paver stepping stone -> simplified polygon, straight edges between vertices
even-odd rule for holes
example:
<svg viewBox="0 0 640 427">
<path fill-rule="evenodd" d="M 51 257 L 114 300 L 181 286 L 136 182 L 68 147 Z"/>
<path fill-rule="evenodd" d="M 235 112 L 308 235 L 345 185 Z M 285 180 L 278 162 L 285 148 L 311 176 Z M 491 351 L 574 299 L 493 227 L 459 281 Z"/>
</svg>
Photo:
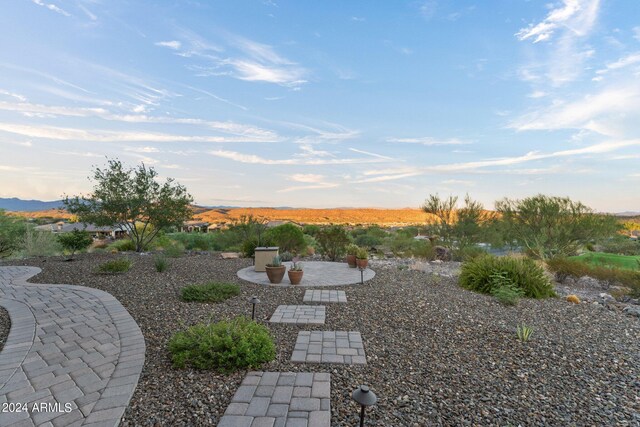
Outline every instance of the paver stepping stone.
<svg viewBox="0 0 640 427">
<path fill-rule="evenodd" d="M 0 267 L 0 303 L 9 313 L 12 323 L 8 339 L 0 355 L 0 403 L 7 404 L 7 411 L 0 411 L 0 426 L 71 426 L 88 425 L 117 426 L 135 389 L 144 363 L 145 343 L 139 327 L 123 306 L 111 295 L 102 291 L 80 286 L 25 283 L 27 279 L 42 271 L 34 267 Z"/>
<path fill-rule="evenodd" d="M 330 402 L 330 373 L 261 372 L 249 372 L 238 389 L 220 421 L 217 427 L 256 427 L 260 426 L 279 427 L 329 427 L 331 419 Z"/>
<path fill-rule="evenodd" d="M 292 362 L 307 363 L 326 363 L 349 364 L 366 364 L 366 359 L 361 334 L 355 331 L 300 331 L 298 335 L 296 343 L 291 360 Z"/>
<path fill-rule="evenodd" d="M 333 290 L 306 290 L 304 297 L 303 302 L 312 302 L 335 303 L 346 303 L 347 301 L 346 295 L 345 291 Z"/>
<path fill-rule="evenodd" d="M 293 305 L 279 305 L 271 317 L 270 322 L 275 323 L 311 324 L 325 324 L 326 309 L 325 306 Z"/>
</svg>

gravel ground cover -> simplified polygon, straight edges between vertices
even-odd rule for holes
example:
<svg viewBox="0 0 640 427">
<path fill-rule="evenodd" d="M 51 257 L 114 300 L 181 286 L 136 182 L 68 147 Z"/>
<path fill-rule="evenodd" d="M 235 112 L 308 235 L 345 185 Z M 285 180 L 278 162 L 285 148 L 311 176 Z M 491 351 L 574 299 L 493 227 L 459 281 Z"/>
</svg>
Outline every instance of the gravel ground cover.
<svg viewBox="0 0 640 427">
<path fill-rule="evenodd" d="M 62 262 L 62 258 L 34 259 L 10 263 L 42 267 L 44 272 L 31 280 L 43 283 L 66 283 L 95 287 L 111 293 L 128 309 L 140 326 L 148 344 L 144 370 L 122 426 L 170 426 L 216 425 L 247 371 L 227 375 L 172 368 L 166 343 L 174 332 L 197 322 L 252 314 L 246 298 L 255 294 L 263 301 L 258 307 L 258 318 L 271 330 L 277 345 L 277 359 L 261 367 L 264 371 L 331 372 L 332 426 L 356 426 L 359 409 L 349 396 L 359 384 L 368 384 L 379 397 L 378 404 L 367 412 L 370 425 L 389 426 L 460 425 L 540 425 L 617 425 L 640 426 L 640 358 L 639 353 L 640 323 L 637 319 L 588 304 L 573 305 L 560 299 L 537 301 L 523 299 L 517 307 L 503 307 L 495 299 L 458 288 L 456 279 L 387 265 L 376 265 L 376 277 L 364 285 L 340 286 L 347 294 L 348 304 L 326 304 L 326 325 L 269 324 L 267 320 L 279 304 L 301 304 L 305 289 L 272 287 L 251 284 L 236 278 L 236 271 L 251 264 L 243 259 L 219 260 L 215 255 L 195 255 L 173 260 L 167 272 L 156 273 L 151 256 L 129 255 L 135 263 L 129 272 L 116 275 L 99 275 L 92 273 L 98 264 L 114 257 L 110 254 L 79 255 L 76 262 Z M 361 332 L 368 365 L 307 365 L 289 362 L 300 330 L 351 330 Z M 224 281 L 241 284 L 242 294 L 218 304 L 186 303 L 179 300 L 179 290 L 186 285 L 211 281 Z M 515 328 L 521 321 L 535 329 L 531 341 L 523 344 L 516 339 Z"/>
<path fill-rule="evenodd" d="M 8 337 L 11 325 L 11 321 L 7 310 L 0 306 L 0 351 L 1 351 Z"/>
</svg>

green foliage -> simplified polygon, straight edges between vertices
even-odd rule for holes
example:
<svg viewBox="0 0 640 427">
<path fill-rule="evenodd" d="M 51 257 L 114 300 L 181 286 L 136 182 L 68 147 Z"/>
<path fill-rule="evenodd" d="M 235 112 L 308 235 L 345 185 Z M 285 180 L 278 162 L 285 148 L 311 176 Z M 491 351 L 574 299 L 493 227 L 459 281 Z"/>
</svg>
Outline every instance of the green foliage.
<svg viewBox="0 0 640 427">
<path fill-rule="evenodd" d="M 21 250 L 20 254 L 24 257 L 47 256 L 52 256 L 61 252 L 61 248 L 57 239 L 53 233 L 45 231 L 42 232 L 34 230 L 33 227 L 27 226 L 23 235 L 20 245 Z"/>
<path fill-rule="evenodd" d="M 97 272 L 102 273 L 123 273 L 129 271 L 132 265 L 132 263 L 128 258 L 123 257 L 108 261 L 98 266 Z"/>
<path fill-rule="evenodd" d="M 490 277 L 492 284 L 490 293 L 504 305 L 516 305 L 519 298 L 524 296 L 524 292 L 514 284 L 508 276 L 503 272 L 495 272 Z"/>
<path fill-rule="evenodd" d="M 273 360 L 276 354 L 275 345 L 267 328 L 245 318 L 241 317 L 230 321 L 223 321 L 212 324 L 200 324 L 190 327 L 185 331 L 176 333 L 169 342 L 169 350 L 172 355 L 172 360 L 175 367 L 183 368 L 189 365 L 197 369 L 213 369 L 225 373 L 244 368 L 257 368 L 263 363 Z"/>
<path fill-rule="evenodd" d="M 292 261 L 294 257 L 294 255 L 290 252 L 286 251 L 282 253 L 281 252 L 280 257 L 281 261 L 285 262 Z"/>
<path fill-rule="evenodd" d="M 435 252 L 434 245 L 428 240 L 417 240 L 413 239 L 411 246 L 410 251 L 411 256 L 422 259 L 427 260 L 435 260 Z"/>
<path fill-rule="evenodd" d="M 345 253 L 346 245 L 350 243 L 348 235 L 346 231 L 342 226 L 336 225 L 325 227 L 319 232 L 316 236 L 322 254 L 328 257 L 332 261 L 336 261 Z"/>
<path fill-rule="evenodd" d="M 431 194 L 422 206 L 423 212 L 433 215 L 436 219 L 435 223 L 428 225 L 427 229 L 430 234 L 439 236 L 442 243 L 452 248 L 461 249 L 479 242 L 482 236 L 482 223 L 486 220 L 483 207 L 481 203 L 472 200 L 469 195 L 465 196 L 463 207 L 458 208 L 458 196 L 450 196 L 446 199 L 442 199 L 436 194 Z"/>
<path fill-rule="evenodd" d="M 516 331 L 517 336 L 520 341 L 525 342 L 529 341 L 530 338 L 533 332 L 533 328 L 526 325 L 526 324 L 522 323 L 522 324 L 517 326 Z"/>
<path fill-rule="evenodd" d="M 545 274 L 543 269 L 532 260 L 527 258 L 497 257 L 485 255 L 466 262 L 461 266 L 460 285 L 464 288 L 482 293 L 491 294 L 495 286 L 499 288 L 499 283 L 495 280 L 496 274 L 504 275 L 504 280 L 509 280 L 514 286 L 522 291 L 524 296 L 534 298 L 542 298 L 555 296 L 552 284 Z"/>
<path fill-rule="evenodd" d="M 345 249 L 346 255 L 351 255 L 355 256 L 356 255 L 358 250 L 359 250 L 359 246 L 355 244 L 348 244 Z"/>
<path fill-rule="evenodd" d="M 569 276 L 576 278 L 587 276 L 603 281 L 607 282 L 611 285 L 621 284 L 632 289 L 632 294 L 636 296 L 640 296 L 640 271 L 636 271 L 617 268 L 590 265 L 579 260 L 557 257 L 546 261 L 547 266 L 555 275 L 557 280 L 562 281 Z"/>
<path fill-rule="evenodd" d="M 165 256 L 161 254 L 157 254 L 156 256 L 155 254 L 153 261 L 154 261 L 154 265 L 157 272 L 163 272 L 167 270 L 169 266 L 168 260 Z"/>
<path fill-rule="evenodd" d="M 109 160 L 106 169 L 95 168 L 93 178 L 96 183 L 92 194 L 85 196 L 64 197 L 63 203 L 68 212 L 78 215 L 80 221 L 105 226 L 119 225 L 128 230 L 130 239 L 135 243 L 136 251 L 140 252 L 163 230 L 181 225 L 192 216 L 190 205 L 193 201 L 185 187 L 169 179 L 162 185 L 156 180 L 158 173 L 152 168 L 147 168 L 143 163 L 135 169 L 125 169 L 119 160 Z"/>
<path fill-rule="evenodd" d="M 93 239 L 89 233 L 85 231 L 81 231 L 76 229 L 69 233 L 64 233 L 57 235 L 57 239 L 60 244 L 64 250 L 70 252 L 70 259 L 73 259 L 73 257 L 77 251 L 81 251 L 86 249 L 93 243 Z"/>
<path fill-rule="evenodd" d="M 322 229 L 317 225 L 311 224 L 306 224 L 308 225 L 304 225 L 302 230 L 304 234 L 309 235 L 315 238 L 320 231 Z"/>
<path fill-rule="evenodd" d="M 361 227 L 356 228 L 350 233 L 354 240 L 356 245 L 366 247 L 372 247 L 381 245 L 384 241 L 387 236 L 387 232 L 380 227 L 376 225 L 374 226 L 370 226 L 365 228 Z"/>
<path fill-rule="evenodd" d="M 456 261 L 467 261 L 471 260 L 480 256 L 487 255 L 487 252 L 483 249 L 479 247 L 475 246 L 469 246 L 453 251 L 452 257 Z"/>
<path fill-rule="evenodd" d="M 21 247 L 21 242 L 27 228 L 24 222 L 12 216 L 6 215 L 4 210 L 0 209 L 0 259 L 10 256 Z"/>
<path fill-rule="evenodd" d="M 258 246 L 258 244 L 257 239 L 253 238 L 251 238 L 244 241 L 243 240 L 241 252 L 243 257 L 248 258 L 252 258 L 255 254 L 255 250 Z"/>
<path fill-rule="evenodd" d="M 356 258 L 359 259 L 368 259 L 369 255 L 369 254 L 366 248 L 358 248 L 357 252 L 356 253 Z"/>
<path fill-rule="evenodd" d="M 132 240 L 126 239 L 120 239 L 113 242 L 113 243 L 109 245 L 109 249 L 113 250 L 114 249 L 118 251 L 118 252 L 135 251 L 136 249 L 136 245 Z"/>
<path fill-rule="evenodd" d="M 303 231 L 297 226 L 293 224 L 284 224 L 267 230 L 265 235 L 270 242 L 279 247 L 280 251 L 285 252 L 299 253 L 306 248 Z"/>
<path fill-rule="evenodd" d="M 238 285 L 226 283 L 217 283 L 213 282 L 211 283 L 188 286 L 182 289 L 181 296 L 184 301 L 211 302 L 217 303 L 225 300 L 240 294 L 240 288 Z"/>
<path fill-rule="evenodd" d="M 278 255 L 277 255 L 272 258 L 272 262 L 268 264 L 267 265 L 267 266 L 272 267 L 278 267 L 282 266 L 282 261 L 280 256 Z"/>
<path fill-rule="evenodd" d="M 629 256 L 636 255 L 640 255 L 640 242 L 631 240 L 627 236 L 617 235 L 602 242 L 601 245 L 602 252 Z"/>
<path fill-rule="evenodd" d="M 173 258 L 178 258 L 182 256 L 184 254 L 185 248 L 180 242 L 171 242 L 173 243 L 169 245 L 164 248 L 163 253 L 166 257 Z"/>
<path fill-rule="evenodd" d="M 265 218 L 255 217 L 252 214 L 248 215 L 243 215 L 231 226 L 229 230 L 220 233 L 220 236 L 228 237 L 233 235 L 242 242 L 241 249 L 243 256 L 248 258 L 254 256 L 256 247 L 268 246 L 269 241 L 266 235 L 267 229 L 266 223 L 269 221 Z M 226 244 L 224 249 L 230 249 Z"/>
<path fill-rule="evenodd" d="M 610 236 L 620 227 L 614 216 L 596 214 L 593 210 L 579 202 L 575 202 L 567 198 L 538 195 L 521 200 L 514 200 L 504 199 L 496 203 L 496 209 L 502 217 L 506 232 L 510 239 L 517 241 L 519 245 L 523 246 L 532 257 L 539 259 L 547 259 L 557 256 L 566 256 L 575 255 L 578 249 L 587 243 Z"/>
</svg>

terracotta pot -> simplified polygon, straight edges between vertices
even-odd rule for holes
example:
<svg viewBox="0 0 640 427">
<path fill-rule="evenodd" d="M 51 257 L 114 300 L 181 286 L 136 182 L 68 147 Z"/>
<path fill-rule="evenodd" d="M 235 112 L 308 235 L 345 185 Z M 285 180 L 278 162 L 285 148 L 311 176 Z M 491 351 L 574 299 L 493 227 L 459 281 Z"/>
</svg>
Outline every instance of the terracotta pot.
<svg viewBox="0 0 640 427">
<path fill-rule="evenodd" d="M 280 284 L 284 276 L 286 269 L 287 268 L 283 265 L 278 267 L 274 267 L 266 266 L 265 269 L 270 282 L 270 283 L 275 284 Z"/>
<path fill-rule="evenodd" d="M 356 256 L 354 255 L 347 255 L 346 258 L 348 264 L 350 268 L 355 268 L 357 267 L 356 260 Z"/>
<path fill-rule="evenodd" d="M 368 259 L 364 259 L 356 258 L 356 263 L 358 268 L 362 268 L 363 269 L 367 268 L 368 263 Z"/>
<path fill-rule="evenodd" d="M 303 276 L 304 271 L 302 270 L 288 270 L 288 276 L 290 281 L 292 285 L 296 285 L 300 284 L 301 281 Z"/>
</svg>

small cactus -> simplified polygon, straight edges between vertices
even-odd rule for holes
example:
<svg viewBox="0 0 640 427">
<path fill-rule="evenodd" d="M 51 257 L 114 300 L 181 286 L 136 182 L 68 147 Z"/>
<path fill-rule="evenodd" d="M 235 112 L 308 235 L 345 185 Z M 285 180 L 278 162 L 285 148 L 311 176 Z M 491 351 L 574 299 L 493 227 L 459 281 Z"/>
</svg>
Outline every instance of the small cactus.
<svg viewBox="0 0 640 427">
<path fill-rule="evenodd" d="M 567 301 L 576 304 L 580 304 L 580 299 L 577 295 L 573 294 L 569 295 L 566 298 Z"/>
</svg>

